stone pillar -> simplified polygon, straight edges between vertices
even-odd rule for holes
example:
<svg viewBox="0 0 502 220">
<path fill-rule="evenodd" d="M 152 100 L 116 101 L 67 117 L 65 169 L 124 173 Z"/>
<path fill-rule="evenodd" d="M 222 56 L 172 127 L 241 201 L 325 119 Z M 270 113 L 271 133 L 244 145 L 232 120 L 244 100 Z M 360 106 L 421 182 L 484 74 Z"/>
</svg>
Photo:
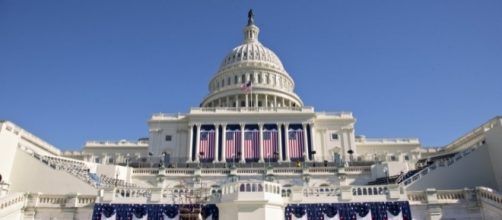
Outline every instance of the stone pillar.
<svg viewBox="0 0 502 220">
<path fill-rule="evenodd" d="M 273 99 L 274 103 L 274 107 L 277 108 L 277 96 L 274 95 L 274 101 Z"/>
<path fill-rule="evenodd" d="M 278 135 L 278 142 L 279 156 L 278 161 L 281 162 L 283 161 L 282 148 L 283 144 L 282 143 L 282 124 L 277 123 Z"/>
<path fill-rule="evenodd" d="M 315 138 L 314 129 L 313 130 L 314 123 L 310 122 L 309 125 L 310 142 L 309 144 L 310 144 L 311 151 L 316 151 L 316 154 L 314 155 L 313 156 L 312 160 L 316 161 L 316 157 L 314 156 L 322 152 L 317 152 L 316 148 L 315 147 L 315 140 L 314 142 Z"/>
<path fill-rule="evenodd" d="M 238 108 L 239 106 L 239 102 L 238 95 L 236 95 L 235 98 L 235 107 Z"/>
<path fill-rule="evenodd" d="M 221 162 L 225 163 L 226 161 L 226 124 L 222 124 L 222 155 Z"/>
<path fill-rule="evenodd" d="M 244 142 L 245 138 L 244 135 L 245 124 L 244 123 L 240 123 L 241 134 L 240 151 L 241 158 L 240 161 L 241 163 L 245 163 L 244 146 Z"/>
<path fill-rule="evenodd" d="M 285 160 L 286 162 L 290 162 L 289 147 L 289 124 L 287 123 L 284 124 L 285 128 L 285 139 L 284 143 L 285 147 L 285 156 L 286 156 Z"/>
<path fill-rule="evenodd" d="M 354 158 L 357 158 L 358 154 L 357 148 L 355 142 L 355 140 L 354 129 L 352 128 L 348 129 L 347 128 L 347 132 L 350 149 L 352 149 L 354 153 L 353 154 Z"/>
<path fill-rule="evenodd" d="M 254 102 L 254 107 L 258 107 L 258 95 L 256 92 L 255 94 L 254 97 L 255 95 Z"/>
<path fill-rule="evenodd" d="M 249 100 L 248 96 L 250 95 L 246 94 L 245 95 L 245 107 L 249 107 Z"/>
<path fill-rule="evenodd" d="M 303 137 L 304 143 L 304 149 L 305 161 L 310 161 L 309 154 L 310 156 L 310 154 L 308 146 L 308 139 L 307 128 L 306 123 L 302 123 L 303 134 L 304 138 Z"/>
<path fill-rule="evenodd" d="M 259 128 L 259 143 L 260 155 L 259 162 L 264 162 L 264 156 L 263 139 L 263 128 L 264 124 L 262 123 L 260 123 L 258 124 Z"/>
<path fill-rule="evenodd" d="M 265 94 L 264 101 L 264 105 L 262 105 L 266 108 L 270 107 L 268 105 L 268 96 L 269 95 Z"/>
<path fill-rule="evenodd" d="M 213 162 L 214 163 L 219 162 L 218 156 L 219 154 L 219 129 L 220 125 L 218 124 L 213 125 L 215 126 L 215 156 Z"/>
<path fill-rule="evenodd" d="M 196 144 L 195 157 L 195 162 L 199 162 L 200 160 L 200 153 L 199 155 L 200 151 L 200 130 L 201 124 L 196 124 L 196 141 L 195 146 Z"/>
</svg>

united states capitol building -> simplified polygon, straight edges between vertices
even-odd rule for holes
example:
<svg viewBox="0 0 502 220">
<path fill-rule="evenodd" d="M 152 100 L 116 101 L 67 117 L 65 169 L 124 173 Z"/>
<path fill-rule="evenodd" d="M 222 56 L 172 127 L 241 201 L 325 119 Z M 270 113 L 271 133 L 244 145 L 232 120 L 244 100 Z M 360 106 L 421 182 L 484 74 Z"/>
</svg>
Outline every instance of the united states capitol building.
<svg viewBox="0 0 502 220">
<path fill-rule="evenodd" d="M 198 107 L 193 107 L 186 113 L 169 114 L 165 113 L 153 114 L 148 121 L 149 136 L 135 141 L 87 141 L 81 151 L 63 151 L 10 121 L 0 121 L 0 173 L 2 177 L 0 185 L 0 219 L 12 220 L 57 219 L 217 219 L 224 220 L 247 219 L 317 219 L 367 219 L 371 220 L 398 219 L 502 219 L 502 155 L 502 116 L 493 118 L 440 148 L 423 148 L 417 138 L 366 138 L 355 131 L 356 118 L 351 112 L 316 112 L 314 107 L 306 106 L 295 92 L 295 82 L 277 55 L 258 41 L 260 32 L 251 10 L 243 31 L 244 41 L 226 55 L 208 85 L 209 91 Z"/>
</svg>

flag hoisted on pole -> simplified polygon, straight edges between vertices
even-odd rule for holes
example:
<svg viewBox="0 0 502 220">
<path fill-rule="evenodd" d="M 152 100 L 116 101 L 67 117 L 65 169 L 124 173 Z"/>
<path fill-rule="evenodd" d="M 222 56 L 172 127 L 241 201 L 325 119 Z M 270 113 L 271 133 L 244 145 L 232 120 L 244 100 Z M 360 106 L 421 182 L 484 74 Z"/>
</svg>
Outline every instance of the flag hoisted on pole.
<svg viewBox="0 0 502 220">
<path fill-rule="evenodd" d="M 253 100 L 251 99 L 253 98 L 252 95 L 252 81 L 250 80 L 246 83 L 241 85 L 240 89 L 246 94 L 247 97 L 248 93 L 251 93 L 250 101 L 249 105 L 248 103 L 245 104 L 249 107 L 252 107 Z"/>
<path fill-rule="evenodd" d="M 242 84 L 240 88 L 241 90 L 242 91 L 246 93 L 250 92 L 252 88 L 252 83 L 253 82 L 249 81 L 246 83 Z"/>
</svg>

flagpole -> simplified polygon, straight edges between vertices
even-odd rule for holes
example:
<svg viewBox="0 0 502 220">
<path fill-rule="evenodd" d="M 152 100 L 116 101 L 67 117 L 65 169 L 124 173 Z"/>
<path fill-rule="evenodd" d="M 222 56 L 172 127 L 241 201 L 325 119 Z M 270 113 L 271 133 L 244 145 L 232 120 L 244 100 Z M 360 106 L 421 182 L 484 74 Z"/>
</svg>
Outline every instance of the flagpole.
<svg viewBox="0 0 502 220">
<path fill-rule="evenodd" d="M 252 89 L 253 85 L 252 87 L 252 82 L 251 79 L 249 83 L 250 87 L 250 91 L 251 99 L 250 97 L 251 103 L 251 107 L 254 107 L 253 100 L 253 87 Z"/>
</svg>

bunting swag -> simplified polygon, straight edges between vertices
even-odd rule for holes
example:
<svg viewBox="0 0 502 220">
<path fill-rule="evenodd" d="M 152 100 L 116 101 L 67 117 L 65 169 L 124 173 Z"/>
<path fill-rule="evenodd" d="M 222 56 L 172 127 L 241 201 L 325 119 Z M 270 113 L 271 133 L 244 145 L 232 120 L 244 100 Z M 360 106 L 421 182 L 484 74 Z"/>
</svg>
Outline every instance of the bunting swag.
<svg viewBox="0 0 502 220">
<path fill-rule="evenodd" d="M 288 220 L 302 219 L 315 220 L 328 220 L 351 219 L 388 220 L 411 220 L 411 212 L 409 204 L 407 201 L 401 201 L 397 202 L 378 202 L 356 203 L 342 203 L 320 204 L 289 204 L 285 210 L 285 219 Z"/>
<path fill-rule="evenodd" d="M 141 220 L 176 220 L 180 219 L 179 212 L 180 205 L 154 204 L 101 204 L 97 203 L 99 204 L 95 204 L 92 217 L 92 220 L 132 220 L 136 219 Z M 217 206 L 213 204 L 202 205 L 202 215 L 203 219 L 218 220 L 219 216 L 219 212 Z"/>
</svg>

